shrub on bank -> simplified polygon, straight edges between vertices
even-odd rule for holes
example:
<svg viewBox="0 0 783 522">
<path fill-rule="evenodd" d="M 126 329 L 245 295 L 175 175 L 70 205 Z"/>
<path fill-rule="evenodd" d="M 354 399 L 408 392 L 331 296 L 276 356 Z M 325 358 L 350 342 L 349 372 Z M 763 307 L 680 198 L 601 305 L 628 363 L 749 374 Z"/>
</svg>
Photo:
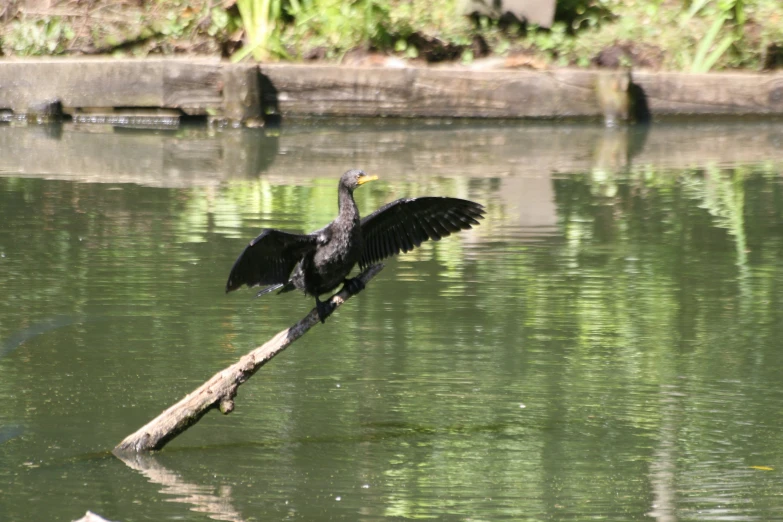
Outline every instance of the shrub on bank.
<svg viewBox="0 0 783 522">
<path fill-rule="evenodd" d="M 783 66 L 783 3 L 778 0 L 559 0 L 552 28 L 537 28 L 507 15 L 497 20 L 482 16 L 466 16 L 464 0 L 94 0 L 78 2 L 67 0 L 9 0 L 0 9 L 0 52 L 5 55 L 112 54 L 135 56 L 180 54 L 219 55 L 237 60 L 326 60 L 385 64 L 388 59 L 427 62 L 454 61 L 469 64 L 481 58 L 494 58 L 499 66 L 524 67 L 573 66 L 630 66 L 701 72 L 714 69 L 771 69 Z"/>
</svg>

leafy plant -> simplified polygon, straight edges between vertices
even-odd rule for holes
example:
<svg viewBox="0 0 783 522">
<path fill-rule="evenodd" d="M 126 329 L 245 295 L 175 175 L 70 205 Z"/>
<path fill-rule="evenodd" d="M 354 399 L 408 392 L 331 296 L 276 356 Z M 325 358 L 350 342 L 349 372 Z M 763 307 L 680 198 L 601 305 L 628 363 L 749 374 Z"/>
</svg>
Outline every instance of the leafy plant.
<svg viewBox="0 0 783 522">
<path fill-rule="evenodd" d="M 8 48 L 15 54 L 24 56 L 34 55 L 58 54 L 64 52 L 66 42 L 74 37 L 74 33 L 72 27 L 58 17 L 53 17 L 47 20 L 37 20 L 33 21 L 23 20 L 15 20 L 10 24 L 10 28 L 3 41 L 4 47 Z"/>
<path fill-rule="evenodd" d="M 380 0 L 355 0 L 347 2 L 338 0 L 238 0 L 237 5 L 245 31 L 246 45 L 232 59 L 237 62 L 252 53 L 255 59 L 264 60 L 275 57 L 290 57 L 290 50 L 296 50 L 301 56 L 304 42 L 311 47 L 323 46 L 329 49 L 330 54 L 340 53 L 362 44 L 387 49 L 394 43 L 387 28 L 390 24 L 388 1 Z"/>
<path fill-rule="evenodd" d="M 267 59 L 273 54 L 273 50 L 277 50 L 279 55 L 281 48 L 275 44 L 273 36 L 282 14 L 282 0 L 237 0 L 236 4 L 238 9 L 245 32 L 246 45 L 232 57 L 232 61 L 240 61 L 252 53 L 255 59 L 260 61 Z"/>
<path fill-rule="evenodd" d="M 704 73 L 708 72 L 735 41 L 736 37 L 732 34 L 726 35 L 710 53 L 710 51 L 720 31 L 725 23 L 725 18 L 717 18 L 705 36 L 701 41 L 694 56 L 690 61 L 690 71 L 694 73 Z"/>
<path fill-rule="evenodd" d="M 705 73 L 712 69 L 720 58 L 725 54 L 734 43 L 742 39 L 744 26 L 747 19 L 744 0 L 720 0 L 716 2 L 711 0 L 694 0 L 689 9 L 682 17 L 680 24 L 683 29 L 698 13 L 703 13 L 708 20 L 713 20 L 708 30 L 697 46 L 695 54 L 691 57 L 686 57 L 686 61 L 689 65 L 690 71 L 694 73 Z M 733 30 L 721 38 L 716 46 L 716 42 L 727 21 L 733 21 Z"/>
<path fill-rule="evenodd" d="M 361 46 L 385 49 L 395 44 L 387 28 L 391 25 L 389 6 L 387 2 L 380 0 L 356 0 L 349 2 L 338 0 L 291 0 L 291 7 L 287 12 L 295 21 L 285 28 L 282 34 L 284 41 L 294 43 L 310 37 L 313 41 L 310 47 L 319 45 L 326 46 L 330 55 L 339 55 L 352 48 Z"/>
</svg>

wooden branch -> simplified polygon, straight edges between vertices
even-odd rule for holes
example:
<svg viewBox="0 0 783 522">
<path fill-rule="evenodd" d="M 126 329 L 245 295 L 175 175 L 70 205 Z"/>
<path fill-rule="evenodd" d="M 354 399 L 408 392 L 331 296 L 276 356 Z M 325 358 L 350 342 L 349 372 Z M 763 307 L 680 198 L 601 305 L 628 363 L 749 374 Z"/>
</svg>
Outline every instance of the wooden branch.
<svg viewBox="0 0 783 522">
<path fill-rule="evenodd" d="M 233 411 L 237 388 L 277 354 L 281 352 L 320 321 L 315 307 L 308 315 L 291 327 L 282 331 L 263 345 L 253 350 L 231 366 L 219 372 L 193 392 L 163 412 L 159 416 L 125 439 L 113 449 L 115 453 L 141 452 L 160 449 L 171 440 L 194 424 L 211 409 L 219 408 L 225 415 Z M 329 301 L 333 306 L 332 312 L 353 296 L 346 289 L 330 297 Z M 382 270 L 383 264 L 369 267 L 357 277 L 365 285 Z"/>
</svg>

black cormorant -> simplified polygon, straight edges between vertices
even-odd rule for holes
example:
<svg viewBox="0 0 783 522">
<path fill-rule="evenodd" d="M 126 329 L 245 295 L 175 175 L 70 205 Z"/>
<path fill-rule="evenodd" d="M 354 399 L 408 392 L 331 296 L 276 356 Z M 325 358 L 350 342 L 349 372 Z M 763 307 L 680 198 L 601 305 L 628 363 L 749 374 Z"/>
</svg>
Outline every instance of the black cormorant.
<svg viewBox="0 0 783 522">
<path fill-rule="evenodd" d="M 297 234 L 267 228 L 245 248 L 232 267 L 226 286 L 226 292 L 234 290 L 245 284 L 249 286 L 270 285 L 259 292 L 258 296 L 280 288 L 280 293 L 298 289 L 315 298 L 319 317 L 322 323 L 332 308 L 319 300 L 318 296 L 333 290 L 341 283 L 353 294 L 364 286 L 358 278 L 346 279 L 357 262 L 363 268 L 400 252 L 408 252 L 428 239 L 438 240 L 460 230 L 469 229 L 484 216 L 484 207 L 478 203 L 449 197 L 425 197 L 395 200 L 362 219 L 352 195 L 355 189 L 366 182 L 378 179 L 359 170 L 348 170 L 340 179 L 338 190 L 339 213 L 336 219 L 323 228 L 309 234 Z"/>
</svg>

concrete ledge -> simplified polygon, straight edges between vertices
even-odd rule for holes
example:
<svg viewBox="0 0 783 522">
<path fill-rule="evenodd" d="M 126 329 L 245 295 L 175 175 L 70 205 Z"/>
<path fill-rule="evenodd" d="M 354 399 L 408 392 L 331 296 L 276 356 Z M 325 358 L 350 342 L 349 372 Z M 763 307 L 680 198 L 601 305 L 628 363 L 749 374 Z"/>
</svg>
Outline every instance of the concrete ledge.
<svg viewBox="0 0 783 522">
<path fill-rule="evenodd" d="M 0 61 L 0 109 L 20 114 L 39 113 L 48 102 L 59 101 L 65 114 L 115 114 L 119 111 L 159 110 L 246 122 L 257 120 L 264 114 L 280 114 L 284 116 L 379 116 L 457 118 L 604 119 L 608 121 L 679 116 L 783 116 L 783 73 L 769 74 L 736 73 L 700 74 L 555 69 L 548 71 L 514 70 L 489 70 L 462 67 L 440 68 L 385 68 L 290 64 L 234 64 L 208 59 L 94 59 L 33 59 Z"/>
</svg>

